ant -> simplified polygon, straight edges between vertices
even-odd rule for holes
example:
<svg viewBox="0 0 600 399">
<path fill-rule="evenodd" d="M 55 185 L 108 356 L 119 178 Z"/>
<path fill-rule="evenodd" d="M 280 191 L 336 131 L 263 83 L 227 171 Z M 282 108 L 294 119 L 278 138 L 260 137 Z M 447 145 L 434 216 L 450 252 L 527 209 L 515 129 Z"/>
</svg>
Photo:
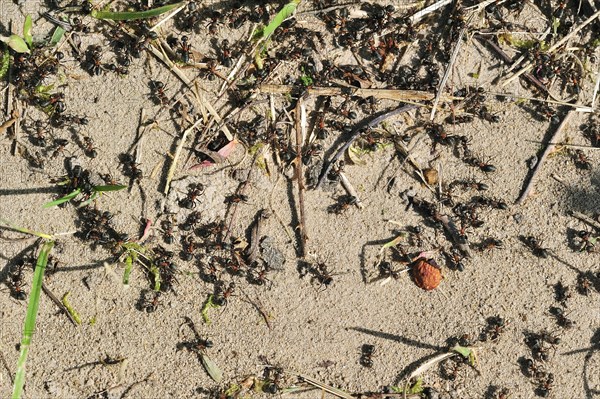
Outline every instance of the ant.
<svg viewBox="0 0 600 399">
<path fill-rule="evenodd" d="M 480 341 L 487 341 L 488 337 L 492 342 L 496 342 L 504 331 L 504 330 L 508 323 L 505 319 L 499 316 L 495 316 L 487 318 L 487 324 L 480 336 Z"/>
<path fill-rule="evenodd" d="M 390 262 L 386 261 L 381 261 L 378 265 L 379 274 L 379 278 L 385 279 L 388 278 L 393 278 L 397 280 L 400 276 L 400 272 L 397 271 L 392 268 L 392 264 Z"/>
<path fill-rule="evenodd" d="M 226 305 L 228 299 L 234 291 L 235 286 L 235 282 L 230 282 L 226 289 L 225 284 L 222 282 L 215 287 L 215 293 L 213 297 L 213 303 L 219 306 L 223 306 Z"/>
<path fill-rule="evenodd" d="M 56 158 L 59 155 L 63 153 L 66 147 L 69 143 L 68 140 L 64 139 L 55 139 L 54 138 L 52 147 L 54 150 L 51 156 L 52 158 Z"/>
<path fill-rule="evenodd" d="M 554 374 L 552 373 L 548 373 L 544 378 L 540 378 L 538 381 L 538 386 L 535 391 L 537 395 L 543 397 L 547 397 L 550 395 L 550 391 L 552 390 L 554 379 Z"/>
<path fill-rule="evenodd" d="M 47 108 L 49 107 L 53 109 L 53 112 L 60 114 L 65 111 L 65 105 L 63 101 L 64 99 L 64 93 L 55 93 L 51 95 L 46 99 L 38 101 L 38 105 L 43 108 Z"/>
<path fill-rule="evenodd" d="M 136 163 L 133 155 L 128 153 L 124 153 L 120 156 L 123 167 L 123 173 L 127 176 L 134 180 L 139 181 L 142 177 L 142 171 L 138 168 L 139 164 Z"/>
<path fill-rule="evenodd" d="M 485 239 L 480 243 L 475 246 L 481 251 L 490 250 L 497 248 L 501 248 L 503 247 L 503 243 L 501 240 L 490 237 Z"/>
<path fill-rule="evenodd" d="M 332 213 L 338 215 L 344 213 L 351 205 L 355 205 L 357 200 L 356 197 L 349 195 L 342 195 L 337 198 L 337 203 L 330 205 L 327 209 L 328 213 Z"/>
<path fill-rule="evenodd" d="M 255 274 L 248 274 L 248 278 L 252 285 L 253 284 L 258 285 L 260 286 L 265 285 L 266 282 L 271 282 L 265 277 L 268 271 L 266 268 L 259 271 Z M 239 274 L 239 264 L 237 268 Z"/>
<path fill-rule="evenodd" d="M 190 261 L 193 259 L 194 253 L 197 247 L 196 243 L 194 241 L 192 236 L 191 235 L 184 238 L 182 238 L 182 242 L 183 246 L 181 254 L 181 259 L 185 261 Z"/>
<path fill-rule="evenodd" d="M 27 293 L 23 289 L 23 269 L 26 263 L 23 259 L 19 259 L 16 263 L 16 270 L 14 270 L 10 273 L 11 287 L 10 285 L 11 291 L 11 296 L 18 300 L 25 300 L 27 297 Z"/>
<path fill-rule="evenodd" d="M 492 173 L 496 171 L 497 170 L 495 166 L 481 160 L 476 157 L 472 156 L 471 156 L 469 157 L 468 157 L 463 160 L 466 164 L 470 166 L 479 168 L 482 172 L 487 173 Z"/>
<path fill-rule="evenodd" d="M 317 156 L 321 154 L 323 150 L 323 149 L 322 145 L 314 143 L 302 150 L 302 161 L 304 165 L 309 166 L 310 166 L 312 162 L 312 158 Z"/>
<path fill-rule="evenodd" d="M 327 269 L 327 265 L 324 263 L 317 263 L 316 266 L 312 266 L 311 269 L 313 276 L 313 280 L 317 280 L 322 287 L 324 284 L 325 288 L 326 288 L 333 283 L 333 276 Z"/>
<path fill-rule="evenodd" d="M 241 202 L 246 203 L 248 202 L 249 198 L 248 196 L 241 194 L 232 194 L 227 196 L 226 197 L 224 203 L 227 204 L 236 204 Z"/>
<path fill-rule="evenodd" d="M 442 253 L 446 260 L 448 268 L 462 272 L 466 269 L 463 262 L 464 257 L 457 249 L 453 247 L 450 252 L 443 250 Z"/>
<path fill-rule="evenodd" d="M 573 327 L 574 323 L 573 321 L 566 316 L 563 309 L 558 307 L 551 307 L 549 311 L 550 311 L 550 313 L 555 319 L 558 326 L 565 329 L 569 329 Z"/>
<path fill-rule="evenodd" d="M 372 357 L 374 353 L 375 349 L 374 345 L 368 344 L 363 344 L 361 348 L 361 356 L 359 362 L 361 366 L 365 367 L 370 368 L 373 366 L 373 362 Z"/>
<path fill-rule="evenodd" d="M 532 236 L 524 236 L 520 235 L 519 238 L 532 252 L 536 257 L 546 259 L 549 255 L 549 250 L 546 248 L 542 248 L 540 240 Z"/>
<path fill-rule="evenodd" d="M 95 75 L 97 76 L 101 74 L 104 68 L 101 63 L 102 51 L 101 46 L 90 45 L 86 51 L 86 59 L 82 67 L 87 70 L 90 75 Z"/>
<path fill-rule="evenodd" d="M 469 179 L 467 180 L 456 180 L 451 182 L 448 187 L 451 191 L 455 188 L 470 189 L 480 191 L 485 191 L 489 189 L 488 185 L 484 183 L 478 182 L 474 180 Z"/>
<path fill-rule="evenodd" d="M 177 51 L 181 57 L 182 62 L 186 64 L 190 63 L 191 49 L 191 44 L 189 43 L 189 39 L 186 35 L 182 36 L 180 40 L 175 39 L 176 42 L 178 46 L 179 47 Z"/>
<path fill-rule="evenodd" d="M 591 279 L 589 274 L 587 273 L 580 273 L 577 278 L 577 291 L 582 295 L 588 296 L 591 292 L 592 286 L 592 279 Z"/>
<path fill-rule="evenodd" d="M 161 294 L 161 292 L 159 291 L 155 291 L 153 296 L 151 300 L 147 301 L 144 307 L 144 310 L 148 313 L 152 313 L 156 311 L 158 307 L 159 303 L 159 298 Z"/>
<path fill-rule="evenodd" d="M 221 55 L 221 62 L 225 67 L 229 68 L 233 65 L 232 56 L 232 52 L 230 46 L 229 40 L 228 39 L 224 39 L 221 43 L 220 51 Z"/>
<path fill-rule="evenodd" d="M 579 251 L 594 252 L 595 247 L 595 243 L 598 237 L 593 237 L 591 232 L 585 230 L 581 230 L 577 232 L 577 236 L 579 240 Z"/>
<path fill-rule="evenodd" d="M 578 149 L 573 155 L 573 159 L 576 167 L 581 170 L 591 170 L 592 168 L 591 161 L 590 163 L 589 159 L 582 150 Z"/>
<path fill-rule="evenodd" d="M 163 241 L 167 244 L 173 244 L 174 240 L 174 229 L 173 224 L 171 220 L 164 220 L 161 222 L 161 226 L 163 230 Z"/>
<path fill-rule="evenodd" d="M 125 66 L 118 66 L 112 63 L 107 65 L 106 64 L 106 69 L 119 75 L 128 75 L 129 71 L 128 70 Z M 124 63 L 128 64 L 129 63 L 128 60 Z"/>
<path fill-rule="evenodd" d="M 169 103 L 169 100 L 167 96 L 164 91 L 165 86 L 163 82 L 156 80 L 152 80 L 154 81 L 150 81 L 149 86 L 151 90 L 151 100 L 157 105 L 165 105 Z"/>
<path fill-rule="evenodd" d="M 555 300 L 559 302 L 564 306 L 566 306 L 566 301 L 572 296 L 569 292 L 569 287 L 564 285 L 563 284 L 563 283 L 559 281 L 559 282 L 554 285 L 555 296 Z"/>
<path fill-rule="evenodd" d="M 96 158 L 97 156 L 97 151 L 95 147 L 94 148 L 94 143 L 92 138 L 86 136 L 86 137 L 83 138 L 83 143 L 84 151 L 85 155 L 91 158 Z"/>
<path fill-rule="evenodd" d="M 471 203 L 480 206 L 486 206 L 495 209 L 503 210 L 507 210 L 508 206 L 504 201 L 500 200 L 496 200 L 491 198 L 480 196 L 476 196 L 471 199 Z"/>
<path fill-rule="evenodd" d="M 180 200 L 180 206 L 187 209 L 192 209 L 196 207 L 196 203 L 199 197 L 204 191 L 204 185 L 200 183 L 195 184 L 190 184 L 188 187 L 188 191 L 187 195 L 184 199 Z"/>
</svg>

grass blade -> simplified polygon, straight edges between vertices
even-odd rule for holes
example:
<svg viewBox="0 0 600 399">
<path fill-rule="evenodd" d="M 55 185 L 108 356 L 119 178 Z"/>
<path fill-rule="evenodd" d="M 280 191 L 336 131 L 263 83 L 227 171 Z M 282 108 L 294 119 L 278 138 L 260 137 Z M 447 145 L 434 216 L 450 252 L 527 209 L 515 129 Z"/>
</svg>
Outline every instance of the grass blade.
<svg viewBox="0 0 600 399">
<path fill-rule="evenodd" d="M 8 48 L 6 48 L 2 53 L 2 60 L 0 64 L 0 79 L 3 79 L 7 74 L 9 68 L 10 62 L 10 58 Z"/>
<path fill-rule="evenodd" d="M 4 42 L 16 52 L 19 53 L 30 53 L 30 50 L 26 42 L 20 36 L 12 34 L 8 37 L 0 36 L 0 40 Z"/>
<path fill-rule="evenodd" d="M 41 238 L 50 240 L 54 238 L 52 235 L 44 233 L 38 232 L 33 231 L 28 229 L 19 227 L 10 222 L 10 221 L 0 218 L 0 228 L 5 228 L 17 231 L 23 233 L 32 235 L 37 236 Z"/>
<path fill-rule="evenodd" d="M 31 344 L 32 338 L 35 328 L 36 320 L 39 307 L 39 302 L 45 269 L 48 261 L 48 256 L 54 245 L 54 241 L 44 242 L 36 264 L 30 296 L 27 311 L 23 333 L 20 348 L 20 355 L 18 361 L 14 384 L 13 388 L 12 399 L 20 399 L 22 395 L 25 382 L 25 369 L 29 348 Z"/>
<path fill-rule="evenodd" d="M 292 15 L 297 7 L 301 0 L 294 0 L 284 6 L 276 15 L 270 23 L 263 29 L 257 32 L 258 37 L 254 37 L 259 40 L 267 38 L 272 35 L 277 28 L 288 18 Z"/>
<path fill-rule="evenodd" d="M 137 12 L 116 12 L 93 10 L 91 16 L 98 19 L 105 19 L 118 21 L 129 20 L 134 20 L 151 18 L 160 15 L 178 7 L 182 6 L 185 2 L 181 2 L 172 4 L 156 8 L 149 10 Z"/>
<path fill-rule="evenodd" d="M 96 192 L 103 192 L 118 191 L 127 188 L 127 186 L 123 185 L 105 185 L 103 186 L 94 186 L 93 189 Z"/>
<path fill-rule="evenodd" d="M 60 41 L 64 35 L 65 31 L 65 29 L 60 26 L 57 26 L 54 31 L 49 43 L 51 47 L 56 46 Z"/>
<path fill-rule="evenodd" d="M 43 208 L 48 208 L 56 206 L 69 201 L 73 199 L 79 195 L 81 193 L 81 189 L 78 188 L 65 196 L 54 201 L 49 202 L 43 205 Z"/>
<path fill-rule="evenodd" d="M 32 19 L 30 15 L 27 15 L 24 22 L 23 31 L 23 37 L 25 41 L 31 50 L 33 46 L 32 25 L 33 27 Z"/>
<path fill-rule="evenodd" d="M 222 380 L 222 372 L 214 362 L 204 353 L 200 353 L 201 361 L 203 366 L 209 375 L 215 382 L 220 383 Z"/>
</svg>

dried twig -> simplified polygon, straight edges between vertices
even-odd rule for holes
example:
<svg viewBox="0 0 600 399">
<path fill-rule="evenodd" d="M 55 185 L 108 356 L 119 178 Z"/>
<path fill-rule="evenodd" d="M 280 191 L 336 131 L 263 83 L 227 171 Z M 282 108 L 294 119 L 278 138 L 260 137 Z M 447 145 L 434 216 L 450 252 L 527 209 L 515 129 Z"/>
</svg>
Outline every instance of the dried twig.
<svg viewBox="0 0 600 399">
<path fill-rule="evenodd" d="M 182 136 L 178 145 L 174 156 L 168 171 L 164 189 L 163 194 L 167 195 L 169 191 L 171 181 L 172 181 L 175 171 L 178 159 L 179 159 L 183 146 L 185 143 L 189 134 L 202 122 L 203 122 L 203 118 L 198 119 L 192 126 L 185 130 Z"/>
<path fill-rule="evenodd" d="M 455 44 L 453 51 L 446 70 L 442 79 L 439 84 L 436 95 L 433 102 L 431 111 L 430 120 L 434 120 L 435 115 L 440 98 L 441 95 L 444 90 L 447 81 L 452 71 L 462 44 L 462 40 L 468 28 L 470 22 L 473 16 L 473 13 L 467 22 L 460 32 L 456 43 Z"/>
<path fill-rule="evenodd" d="M 571 211 L 570 214 L 574 217 L 582 221 L 599 230 L 600 230 L 600 223 L 591 218 L 584 214 L 576 211 Z"/>
<path fill-rule="evenodd" d="M 429 14 L 453 2 L 450 0 L 441 0 L 419 11 L 410 17 L 409 19 L 412 25 L 415 25 L 423 19 Z"/>
<path fill-rule="evenodd" d="M 297 154 L 295 162 L 296 170 L 296 176 L 298 184 L 299 223 L 300 245 L 299 252 L 301 257 L 304 258 L 306 254 L 306 243 L 307 239 L 304 202 L 304 185 L 303 172 L 302 149 L 305 125 L 306 117 L 306 111 L 303 103 L 304 99 L 301 96 L 297 101 L 295 112 L 296 147 L 296 152 Z"/>
<path fill-rule="evenodd" d="M 521 205 L 529 195 L 533 188 L 536 179 L 547 156 L 554 150 L 556 144 L 548 144 L 546 148 L 540 157 L 530 178 L 525 188 L 520 197 L 516 200 L 515 204 Z M 552 137 L 550 138 L 549 143 L 554 143 L 560 141 L 560 137 L 563 132 L 568 124 L 570 119 L 574 113 L 574 110 L 570 110 L 565 116 L 561 123 L 556 130 Z"/>
<path fill-rule="evenodd" d="M 42 283 L 42 289 L 47 296 L 56 304 L 59 308 L 70 320 L 76 327 L 79 323 L 76 322 L 72 315 L 65 306 L 50 290 L 45 284 L 46 283 Z"/>
<path fill-rule="evenodd" d="M 384 99 L 405 102 L 429 101 L 434 99 L 435 94 L 426 91 L 410 90 L 384 89 L 363 89 L 349 86 L 347 87 L 311 87 L 307 89 L 308 94 L 312 96 L 330 96 L 347 95 L 365 97 L 372 96 L 379 99 Z M 258 92 L 268 94 L 286 94 L 290 93 L 293 87 L 289 85 L 263 84 L 258 87 Z M 439 101 L 446 102 L 457 100 L 461 100 L 463 98 L 442 94 Z"/>
<path fill-rule="evenodd" d="M 339 389 L 335 388 L 311 378 L 303 375 L 298 375 L 298 378 L 304 381 L 309 384 L 319 388 L 326 392 L 327 392 L 340 398 L 347 399 L 353 399 L 353 396 Z"/>
<path fill-rule="evenodd" d="M 358 196 L 357 192 L 344 173 L 340 171 L 338 174 L 340 178 L 340 182 L 345 190 L 346 190 L 347 194 L 354 198 L 354 203 L 359 209 L 363 209 L 364 207 L 363 203 L 362 202 Z"/>
<path fill-rule="evenodd" d="M 351 145 L 360 135 L 364 129 L 372 128 L 387 119 L 391 117 L 411 110 L 417 108 L 417 105 L 409 105 L 411 104 L 399 107 L 375 117 L 368 122 L 362 122 L 355 126 L 350 138 L 348 140 L 329 161 L 325 162 L 320 176 L 315 188 L 319 188 L 321 185 L 325 177 L 329 172 L 333 164 L 342 156 Z"/>
</svg>

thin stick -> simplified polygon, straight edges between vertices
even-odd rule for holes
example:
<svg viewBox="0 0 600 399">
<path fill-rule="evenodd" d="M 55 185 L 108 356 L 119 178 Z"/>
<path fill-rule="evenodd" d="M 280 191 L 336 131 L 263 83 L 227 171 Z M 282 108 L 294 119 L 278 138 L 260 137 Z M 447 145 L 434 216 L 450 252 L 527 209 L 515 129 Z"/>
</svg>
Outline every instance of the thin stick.
<svg viewBox="0 0 600 399">
<path fill-rule="evenodd" d="M 426 91 L 410 90 L 384 89 L 363 89 L 352 87 L 311 87 L 307 89 L 309 95 L 314 96 L 336 96 L 347 95 L 365 97 L 372 96 L 379 99 L 384 99 L 403 102 L 418 101 L 429 101 L 435 99 L 435 94 Z M 293 87 L 289 85 L 263 84 L 258 87 L 258 93 L 275 94 L 286 94 L 290 93 Z M 462 99 L 462 97 L 451 96 L 442 94 L 439 101 L 445 102 L 449 102 Z"/>
<path fill-rule="evenodd" d="M 529 195 L 533 188 L 536 179 L 547 156 L 553 151 L 556 146 L 553 144 L 548 144 L 546 148 L 543 153 L 539 159 L 531 176 L 523 192 L 520 197 L 516 200 L 515 205 L 521 205 Z M 571 118 L 575 111 L 571 109 L 565 116 L 561 123 L 551 138 L 550 137 L 549 143 L 554 143 L 560 140 L 560 136 L 563 132 L 568 124 Z"/>
<path fill-rule="evenodd" d="M 357 192 L 344 173 L 340 171 L 338 174 L 340 178 L 340 182 L 345 190 L 346 190 L 347 194 L 355 198 L 354 203 L 359 209 L 364 209 L 364 206 L 362 202 L 358 196 Z"/>
<path fill-rule="evenodd" d="M 451 3 L 453 0 L 442 0 L 429 6 L 419 11 L 410 17 L 409 19 L 412 25 L 415 25 L 423 19 L 429 14 Z"/>
<path fill-rule="evenodd" d="M 441 95 L 444 90 L 446 83 L 453 69 L 455 63 L 458 56 L 459 51 L 462 45 L 462 40 L 467 30 L 473 15 L 472 15 L 461 30 L 457 41 L 454 48 L 446 70 L 442 79 L 440 82 L 435 98 L 433 102 L 430 118 L 433 122 L 439 101 Z"/>
<path fill-rule="evenodd" d="M 167 176 L 164 190 L 164 194 L 167 195 L 169 191 L 171 181 L 174 175 L 178 159 L 179 159 L 183 146 L 185 143 L 189 134 L 202 122 L 203 122 L 203 118 L 200 118 L 189 128 L 185 130 L 182 136 L 177 148 L 171 164 L 169 168 Z"/>
<path fill-rule="evenodd" d="M 570 214 L 574 217 L 582 221 L 599 230 L 600 230 L 600 223 L 599 223 L 593 219 L 582 213 L 575 211 L 571 211 Z"/>
<path fill-rule="evenodd" d="M 299 97 L 297 102 L 295 110 L 296 150 L 296 176 L 298 183 L 299 222 L 299 227 L 298 225 L 301 240 L 299 252 L 301 257 L 304 258 L 306 254 L 306 243 L 307 239 L 305 218 L 304 193 L 305 188 L 304 185 L 303 172 L 302 149 L 304 132 L 303 131 L 305 127 L 303 121 L 305 121 L 305 108 L 303 104 L 303 97 Z"/>
<path fill-rule="evenodd" d="M 188 5 L 189 4 L 185 3 L 173 11 L 172 11 L 160 21 L 150 29 L 150 31 L 154 31 L 170 19 L 174 17 L 176 15 Z"/>
<path fill-rule="evenodd" d="M 298 375 L 299 378 L 304 381 L 311 385 L 315 386 L 331 394 L 344 399 L 353 399 L 355 397 L 343 391 L 325 384 L 318 381 L 309 377 L 302 375 Z"/>
<path fill-rule="evenodd" d="M 490 40 L 485 37 L 481 35 L 475 35 L 474 38 L 480 41 L 482 44 L 487 45 L 494 50 L 503 61 L 508 64 L 512 64 L 513 62 L 512 58 L 505 53 L 500 47 Z M 529 73 L 523 74 L 523 78 L 533 85 L 544 94 L 550 95 L 548 90 L 539 80 Z"/>
<path fill-rule="evenodd" d="M 321 185 L 325 177 L 329 172 L 333 164 L 341 157 L 357 138 L 360 136 L 364 129 L 372 128 L 387 119 L 391 117 L 411 110 L 417 108 L 417 105 L 410 105 L 404 105 L 382 114 L 374 118 L 368 122 L 362 122 L 355 126 L 354 130 L 348 140 L 329 161 L 325 162 L 319 179 L 315 188 L 319 188 Z"/>
</svg>

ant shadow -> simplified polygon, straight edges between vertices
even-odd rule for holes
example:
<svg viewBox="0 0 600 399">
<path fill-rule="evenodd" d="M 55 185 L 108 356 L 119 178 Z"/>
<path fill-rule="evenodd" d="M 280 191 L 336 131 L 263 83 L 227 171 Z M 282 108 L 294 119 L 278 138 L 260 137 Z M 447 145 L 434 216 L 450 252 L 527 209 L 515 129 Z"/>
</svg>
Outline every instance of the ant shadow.
<svg viewBox="0 0 600 399">
<path fill-rule="evenodd" d="M 578 185 L 566 186 L 565 200 L 564 207 L 566 211 L 575 211 L 589 215 L 600 213 L 600 171 L 596 170 L 590 175 L 588 187 Z"/>
<path fill-rule="evenodd" d="M 596 397 L 600 396 L 600 386 L 596 388 L 590 387 L 590 373 L 589 368 L 592 357 L 596 352 L 600 352 L 600 329 L 597 329 L 590 339 L 591 346 L 587 348 L 580 349 L 564 353 L 564 355 L 572 355 L 582 353 L 586 353 L 584 360 L 582 377 L 584 389 L 586 393 L 586 399 L 592 399 Z"/>
</svg>

